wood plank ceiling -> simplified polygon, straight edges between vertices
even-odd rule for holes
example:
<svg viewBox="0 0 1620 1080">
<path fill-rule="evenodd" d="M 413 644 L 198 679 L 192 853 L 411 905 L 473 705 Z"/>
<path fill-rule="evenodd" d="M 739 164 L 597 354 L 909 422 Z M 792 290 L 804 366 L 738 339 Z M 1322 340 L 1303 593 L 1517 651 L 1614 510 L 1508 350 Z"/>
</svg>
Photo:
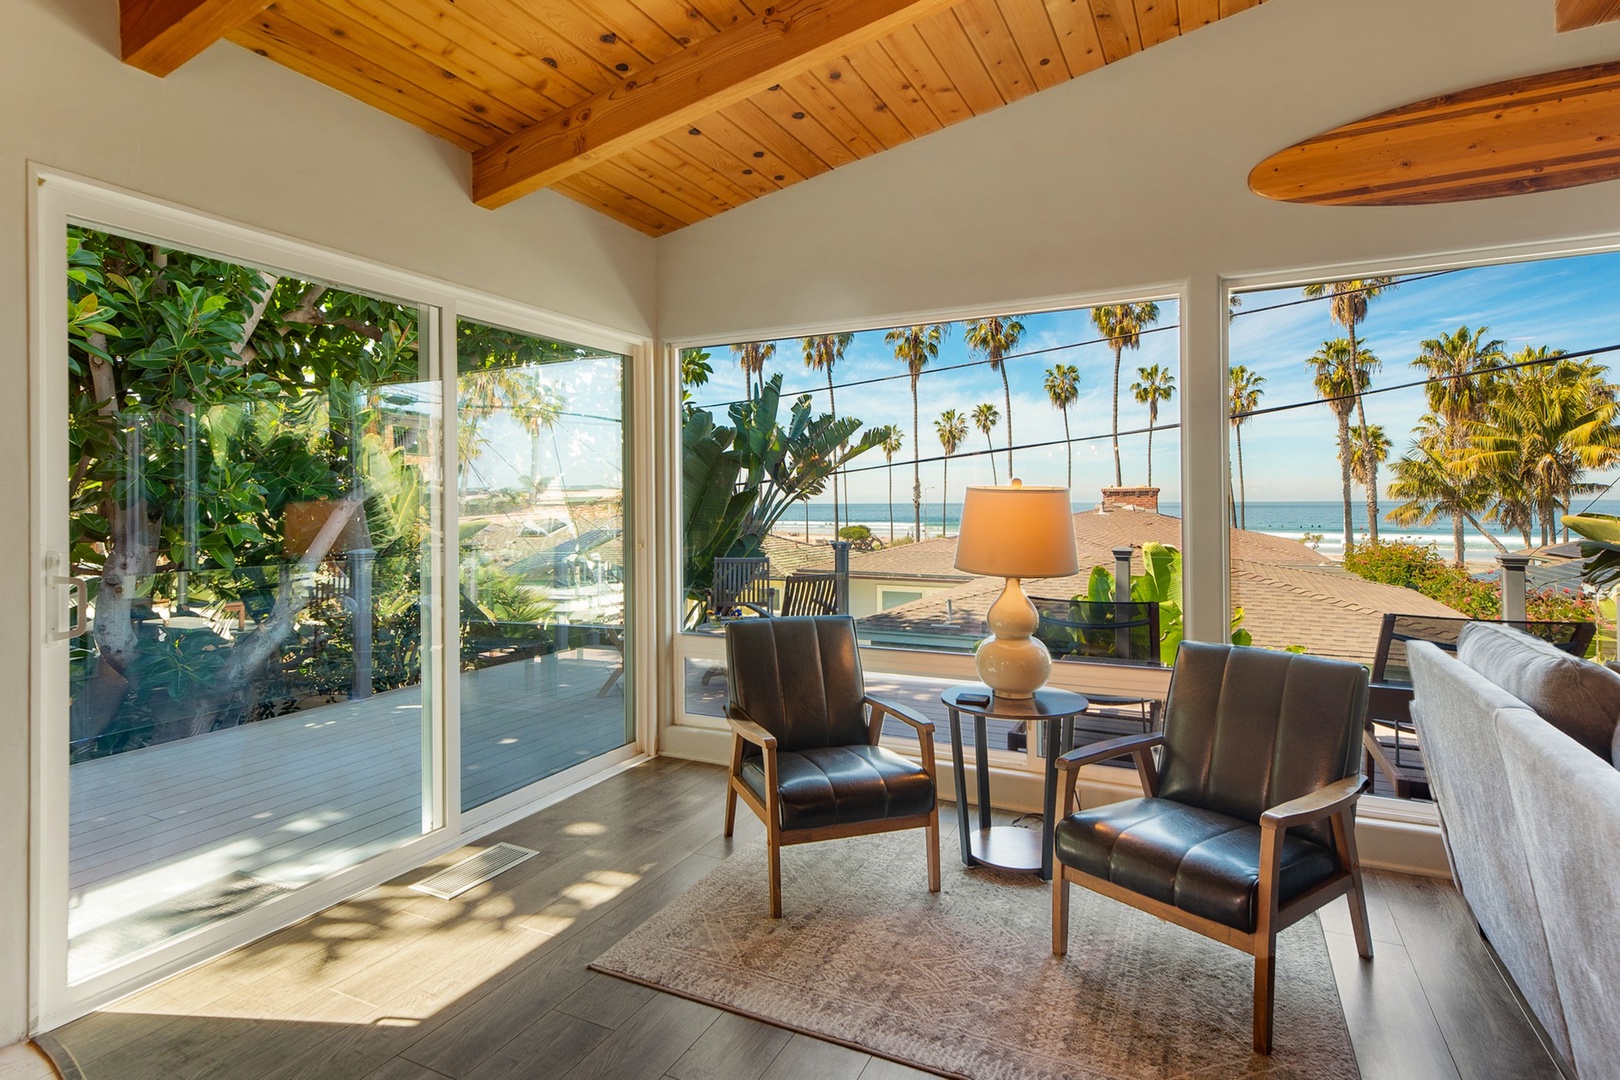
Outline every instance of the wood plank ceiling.
<svg viewBox="0 0 1620 1080">
<path fill-rule="evenodd" d="M 664 235 L 791 185 L 1009 103 L 1256 5 L 1264 0 L 786 0 L 768 8 L 763 0 L 274 0 L 122 0 L 125 60 L 163 75 L 220 36 L 391 114 L 474 154 L 474 198 L 490 208 L 546 185 L 651 236 Z"/>
</svg>

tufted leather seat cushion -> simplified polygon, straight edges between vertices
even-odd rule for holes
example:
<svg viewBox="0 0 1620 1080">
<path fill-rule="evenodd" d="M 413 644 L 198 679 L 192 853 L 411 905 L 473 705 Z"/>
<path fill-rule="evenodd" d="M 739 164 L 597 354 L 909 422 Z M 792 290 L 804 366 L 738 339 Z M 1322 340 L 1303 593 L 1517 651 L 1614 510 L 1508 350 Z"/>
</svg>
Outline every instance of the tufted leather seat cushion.
<svg viewBox="0 0 1620 1080">
<path fill-rule="evenodd" d="M 883 748 L 866 745 L 850 745 L 778 753 L 778 780 L 783 830 L 797 830 L 926 814 L 934 804 L 934 785 L 921 766 Z M 744 761 L 741 774 L 745 783 L 763 801 L 766 791 L 762 759 L 757 756 Z"/>
<path fill-rule="evenodd" d="M 1075 813 L 1055 826 L 1056 855 L 1064 864 L 1156 900 L 1244 932 L 1256 930 L 1261 830 L 1256 826 L 1216 812 L 1160 798 L 1139 798 Z M 1282 903 L 1333 875 L 1339 867 L 1334 852 L 1291 831 L 1284 834 L 1279 897 Z"/>
</svg>

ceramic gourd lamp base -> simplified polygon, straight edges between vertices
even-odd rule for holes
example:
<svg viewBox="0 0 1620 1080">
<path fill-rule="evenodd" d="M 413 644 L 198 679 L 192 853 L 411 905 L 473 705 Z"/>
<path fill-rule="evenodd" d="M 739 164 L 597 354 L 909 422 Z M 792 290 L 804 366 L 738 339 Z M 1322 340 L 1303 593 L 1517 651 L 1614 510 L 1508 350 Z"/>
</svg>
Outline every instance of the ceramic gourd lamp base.
<svg viewBox="0 0 1620 1080">
<path fill-rule="evenodd" d="M 1051 660 L 1046 644 L 1031 636 L 1038 625 L 1038 612 L 1023 592 L 1019 578 L 1008 578 L 1004 589 L 987 614 L 987 623 L 992 633 L 979 644 L 975 657 L 978 676 L 999 698 L 1028 699 L 1047 682 L 1051 668 Z"/>
</svg>

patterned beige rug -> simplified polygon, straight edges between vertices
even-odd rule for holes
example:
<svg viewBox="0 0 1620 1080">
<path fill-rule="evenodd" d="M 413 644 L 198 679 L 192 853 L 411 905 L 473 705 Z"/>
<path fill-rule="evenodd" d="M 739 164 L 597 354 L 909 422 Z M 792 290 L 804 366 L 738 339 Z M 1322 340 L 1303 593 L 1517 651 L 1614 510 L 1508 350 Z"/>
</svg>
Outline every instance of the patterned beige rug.
<svg viewBox="0 0 1620 1080">
<path fill-rule="evenodd" d="M 1269 1059 L 1250 1051 L 1252 958 L 1078 888 L 1071 891 L 1070 955 L 1060 960 L 1050 953 L 1050 889 L 1031 876 L 965 869 L 945 836 L 942 893 L 926 892 L 922 837 L 908 832 L 788 848 L 783 855 L 784 919 L 768 920 L 763 841 L 745 843 L 717 869 L 594 961 L 594 969 L 937 1073 L 976 1080 L 1086 1080 L 1152 1078 L 1333 1080 L 1359 1077 L 1320 926 L 1314 915 L 1282 934 L 1279 945 L 1275 1050 Z"/>
</svg>

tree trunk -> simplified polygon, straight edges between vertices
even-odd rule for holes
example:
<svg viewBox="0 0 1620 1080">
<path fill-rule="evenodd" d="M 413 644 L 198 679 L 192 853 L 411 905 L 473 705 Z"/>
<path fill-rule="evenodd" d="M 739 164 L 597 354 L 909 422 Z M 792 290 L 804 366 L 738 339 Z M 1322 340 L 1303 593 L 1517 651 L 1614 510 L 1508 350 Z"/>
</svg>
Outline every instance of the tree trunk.
<svg viewBox="0 0 1620 1080">
<path fill-rule="evenodd" d="M 1509 551 L 1504 544 L 1490 532 L 1471 514 L 1463 515 L 1479 534 L 1492 544 L 1499 553 L 1505 554 Z M 1526 547 L 1530 546 L 1526 543 Z"/>
<path fill-rule="evenodd" d="M 1114 355 L 1112 408 L 1112 445 L 1115 470 L 1115 487 L 1122 486 L 1122 475 L 1119 442 L 1118 410 L 1119 402 L 1119 384 L 1121 361 L 1121 347 L 1116 344 L 1113 349 Z"/>
<path fill-rule="evenodd" d="M 1147 486 L 1152 487 L 1152 455 L 1154 428 L 1154 419 L 1150 416 L 1149 436 L 1147 446 Z"/>
<path fill-rule="evenodd" d="M 992 468 L 992 472 L 993 484 L 999 484 L 998 474 L 995 462 L 994 446 L 990 436 L 990 431 L 987 429 L 985 433 L 988 451 L 988 455 Z M 1009 483 L 1011 480 L 1011 473 L 1009 470 Z"/>
<path fill-rule="evenodd" d="M 1241 423 L 1235 429 L 1238 463 L 1239 499 L 1240 512 L 1239 527 L 1246 530 L 1246 489 L 1244 465 L 1241 438 Z"/>
<path fill-rule="evenodd" d="M 943 471 L 942 480 L 942 538 L 948 537 L 948 453 L 942 464 Z"/>
<path fill-rule="evenodd" d="M 1014 476 L 1013 451 L 1013 429 L 1009 379 L 1004 363 L 999 363 L 1003 380 L 1005 411 L 1007 430 L 1006 435 L 1007 447 L 1009 484 Z M 994 456 L 992 452 L 992 466 Z"/>
<path fill-rule="evenodd" d="M 1351 475 L 1351 450 L 1349 436 L 1349 411 L 1341 411 L 1338 415 L 1338 434 L 1340 449 L 1343 514 L 1343 538 L 1344 552 L 1348 553 L 1354 546 L 1353 523 L 1351 509 L 1352 480 Z"/>
<path fill-rule="evenodd" d="M 1232 482 L 1232 475 L 1230 463 L 1229 462 L 1228 477 L 1229 511 L 1230 528 L 1234 530 L 1238 529 L 1238 520 L 1235 493 L 1235 487 Z"/>
<path fill-rule="evenodd" d="M 1347 327 L 1351 353 L 1352 375 L 1356 386 L 1355 403 L 1358 425 L 1364 437 L 1363 444 L 1359 449 L 1363 467 L 1362 472 L 1370 481 L 1367 491 L 1369 541 L 1375 544 L 1378 540 L 1378 502 L 1376 476 L 1376 465 L 1370 441 L 1366 440 L 1367 426 L 1360 383 L 1359 344 L 1355 332 L 1353 319 Z"/>
<path fill-rule="evenodd" d="M 892 460 L 888 469 L 888 500 L 889 522 L 889 546 L 893 546 L 895 541 L 894 528 L 893 483 Z"/>
<path fill-rule="evenodd" d="M 915 379 L 913 379 L 912 391 L 913 399 L 913 448 L 914 484 L 913 495 L 914 517 L 914 539 L 919 542 L 923 539 L 921 527 L 921 507 L 922 491 L 920 481 L 920 453 L 918 403 Z"/>
<path fill-rule="evenodd" d="M 837 470 L 833 470 L 831 478 L 832 485 L 834 528 L 833 540 L 837 540 L 839 536 L 840 521 L 839 516 L 839 486 Z M 834 394 L 834 386 L 832 374 L 832 368 L 830 364 L 826 369 L 829 394 L 829 412 L 836 421 L 837 415 Z M 808 499 L 807 502 L 807 543 L 809 539 L 808 514 Z"/>
<path fill-rule="evenodd" d="M 1465 542 L 1462 513 L 1453 510 L 1452 515 L 1454 554 L 1454 563 L 1459 567 L 1465 565 Z"/>
<path fill-rule="evenodd" d="M 1067 485 L 1070 490 L 1072 499 L 1072 445 L 1068 415 L 1066 405 L 1062 410 L 1065 434 L 1065 443 L 1067 458 Z"/>
</svg>

